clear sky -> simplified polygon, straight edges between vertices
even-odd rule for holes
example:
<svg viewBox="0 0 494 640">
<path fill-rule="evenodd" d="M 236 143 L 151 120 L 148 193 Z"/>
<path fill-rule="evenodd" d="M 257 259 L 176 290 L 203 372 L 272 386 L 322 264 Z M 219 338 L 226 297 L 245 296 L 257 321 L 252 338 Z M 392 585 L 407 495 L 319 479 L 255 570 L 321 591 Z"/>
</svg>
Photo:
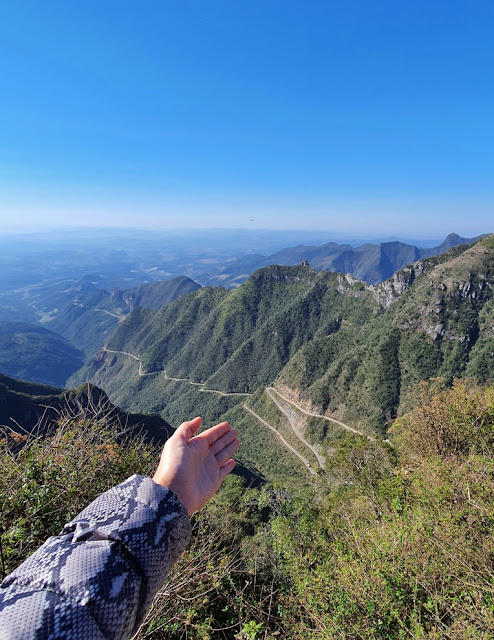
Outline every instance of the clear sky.
<svg viewBox="0 0 494 640">
<path fill-rule="evenodd" d="M 30 224 L 296 228 L 387 233 L 404 236 L 437 236 L 452 231 L 468 236 L 494 230 L 494 3 L 490 0 L 303 0 L 86 0 L 82 2 L 26 0 L 2 3 L 0 12 L 0 226 Z"/>
</svg>

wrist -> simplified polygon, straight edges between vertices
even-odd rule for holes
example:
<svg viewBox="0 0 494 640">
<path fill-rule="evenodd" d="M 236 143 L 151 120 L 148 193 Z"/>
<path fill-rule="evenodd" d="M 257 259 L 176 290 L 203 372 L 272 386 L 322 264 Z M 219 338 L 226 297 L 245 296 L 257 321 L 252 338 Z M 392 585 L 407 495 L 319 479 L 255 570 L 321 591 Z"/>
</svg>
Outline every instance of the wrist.
<svg viewBox="0 0 494 640">
<path fill-rule="evenodd" d="M 158 474 L 156 472 L 152 479 L 155 483 L 166 488 L 174 493 L 185 509 L 190 517 L 195 511 L 190 503 L 187 499 L 182 488 L 179 483 L 175 481 L 171 478 L 167 478 L 165 474 Z"/>
</svg>

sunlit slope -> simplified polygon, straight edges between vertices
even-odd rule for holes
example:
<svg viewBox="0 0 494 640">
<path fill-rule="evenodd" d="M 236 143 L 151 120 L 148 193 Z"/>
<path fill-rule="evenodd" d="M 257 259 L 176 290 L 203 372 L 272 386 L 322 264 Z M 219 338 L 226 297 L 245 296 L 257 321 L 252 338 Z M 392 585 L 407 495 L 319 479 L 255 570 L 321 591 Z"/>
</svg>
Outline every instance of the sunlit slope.
<svg viewBox="0 0 494 640">
<path fill-rule="evenodd" d="M 50 329 L 59 333 L 87 355 L 91 355 L 101 347 L 111 336 L 118 324 L 122 320 L 136 307 L 143 307 L 149 309 L 157 309 L 177 299 L 185 294 L 200 288 L 198 284 L 189 278 L 182 276 L 169 280 L 150 283 L 131 289 L 115 289 L 108 291 L 103 289 L 79 295 L 75 292 L 72 301 L 55 313 L 46 325 Z"/>
<path fill-rule="evenodd" d="M 387 308 L 362 327 L 346 325 L 336 334 L 308 342 L 278 376 L 277 382 L 297 391 L 297 397 L 320 408 L 324 412 L 335 413 L 353 425 L 369 419 L 374 428 L 381 429 L 401 411 L 409 407 L 410 395 L 419 380 L 442 375 L 450 382 L 455 376 L 472 375 L 483 381 L 494 379 L 494 320 L 492 294 L 494 267 L 494 243 L 492 235 L 464 251 L 457 248 L 441 256 L 417 263 L 414 268 L 399 272 L 390 280 L 375 288 L 376 295 Z"/>
<path fill-rule="evenodd" d="M 452 377 L 472 374 L 484 380 L 494 377 L 492 325 L 493 239 L 488 237 L 470 247 L 458 247 L 438 257 L 421 260 L 375 288 L 343 274 L 316 272 L 307 266 L 261 268 L 235 291 L 207 287 L 185 296 L 158 311 L 137 309 L 121 324 L 103 351 L 79 374 L 111 392 L 127 408 L 138 406 L 142 411 L 144 397 L 167 418 L 167 403 L 176 407 L 192 393 L 197 401 L 184 403 L 200 412 L 206 389 L 225 392 L 250 393 L 273 383 L 294 399 L 318 413 L 336 416 L 348 424 L 382 431 L 405 406 L 416 381 L 434 376 Z M 238 405 L 239 400 L 231 397 L 228 402 Z M 202 383 L 195 390 L 190 383 Z"/>
<path fill-rule="evenodd" d="M 126 351 L 140 357 L 143 371 L 149 372 L 165 370 L 169 376 L 182 377 L 225 391 L 252 392 L 259 386 L 270 383 L 299 348 L 316 335 L 336 332 L 344 320 L 352 318 L 356 323 L 366 323 L 378 308 L 370 294 L 342 281 L 337 274 L 317 273 L 307 266 L 285 267 L 273 266 L 258 271 L 236 291 L 217 288 L 204 288 L 179 300 L 156 312 L 140 309 L 135 310 L 127 320 L 121 324 L 106 347 L 114 351 Z M 89 374 L 98 369 L 98 363 L 93 361 Z"/>
</svg>

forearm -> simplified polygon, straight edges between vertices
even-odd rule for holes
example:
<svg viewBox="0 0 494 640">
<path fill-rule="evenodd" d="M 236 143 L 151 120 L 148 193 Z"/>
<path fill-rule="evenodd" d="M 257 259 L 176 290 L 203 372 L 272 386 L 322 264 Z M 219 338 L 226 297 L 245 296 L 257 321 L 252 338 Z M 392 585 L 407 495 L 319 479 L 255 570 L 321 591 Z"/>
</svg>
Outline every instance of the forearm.
<svg viewBox="0 0 494 640">
<path fill-rule="evenodd" d="M 156 484 L 148 477 L 134 476 L 100 496 L 66 526 L 60 535 L 50 539 L 8 577 L 4 581 L 0 590 L 0 638 L 26 638 L 39 624 L 63 627 L 70 617 L 70 637 L 87 640 L 105 638 L 119 640 L 132 637 L 142 620 L 156 592 L 165 580 L 167 574 L 188 543 L 190 536 L 190 528 L 188 516 L 183 506 L 171 491 Z M 15 635 L 19 630 L 19 611 L 24 611 L 22 624 L 31 625 L 25 634 Z M 2 635 L 9 624 L 13 635 Z"/>
</svg>

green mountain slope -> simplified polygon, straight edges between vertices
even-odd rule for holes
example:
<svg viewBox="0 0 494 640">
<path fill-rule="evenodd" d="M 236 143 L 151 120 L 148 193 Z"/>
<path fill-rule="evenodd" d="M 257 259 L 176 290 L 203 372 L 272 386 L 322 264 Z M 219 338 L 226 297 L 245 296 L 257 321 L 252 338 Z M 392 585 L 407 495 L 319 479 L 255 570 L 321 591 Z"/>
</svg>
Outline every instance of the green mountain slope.
<svg viewBox="0 0 494 640">
<path fill-rule="evenodd" d="M 186 293 L 198 290 L 201 286 L 186 276 L 182 276 L 171 280 L 150 283 L 131 289 L 115 289 L 110 292 L 102 289 L 81 295 L 74 294 L 73 301 L 55 314 L 45 325 L 62 335 L 88 356 L 98 350 L 111 335 L 120 321 L 136 307 L 143 307 L 149 309 L 157 309 L 170 303 Z"/>
<path fill-rule="evenodd" d="M 157 309 L 168 304 L 188 292 L 198 290 L 202 286 L 185 276 L 181 276 L 165 281 L 161 281 L 145 284 L 135 288 L 126 290 L 120 289 L 114 289 L 111 295 L 116 301 L 120 301 L 125 304 L 129 311 L 136 307 L 143 307 L 149 309 Z"/>
<path fill-rule="evenodd" d="M 396 416 L 408 408 L 418 380 L 441 375 L 448 381 L 460 375 L 475 375 L 482 381 L 494 378 L 494 352 L 492 287 L 494 280 L 494 238 L 488 237 L 469 247 L 456 247 L 445 254 L 416 262 L 380 285 L 370 287 L 348 275 L 315 271 L 307 266 L 283 267 L 271 266 L 257 272 L 235 291 L 206 287 L 156 311 L 137 308 L 119 326 L 105 348 L 73 380 L 93 380 L 126 408 L 159 411 L 168 419 L 175 420 L 205 411 L 211 419 L 232 417 L 236 424 L 255 424 L 242 406 L 246 403 L 265 420 L 268 412 L 281 425 L 271 400 L 261 400 L 264 388 L 273 385 L 295 404 L 288 411 L 293 412 L 297 406 L 311 413 L 339 419 L 345 425 L 369 433 L 376 430 L 383 433 Z M 305 413 L 301 430 L 324 448 L 328 422 L 308 422 Z M 262 453 L 252 437 L 246 457 L 254 462 Z M 286 420 L 282 437 L 293 435 Z M 270 447 L 280 449 L 273 433 Z M 256 431 L 265 433 L 267 426 L 258 423 Z M 306 449 L 298 442 L 294 442 L 300 452 Z M 304 458 L 309 459 L 312 453 L 305 451 Z"/>
<path fill-rule="evenodd" d="M 393 279 L 374 289 L 377 298 L 386 309 L 361 328 L 344 329 L 336 336 L 330 336 L 322 340 L 309 342 L 281 373 L 277 381 L 290 388 L 296 388 L 298 397 L 315 406 L 322 412 L 336 413 L 351 424 L 370 422 L 374 428 L 381 429 L 409 405 L 411 392 L 418 381 L 435 376 L 445 377 L 447 381 L 463 375 L 474 375 L 481 381 L 492 380 L 494 376 L 494 351 L 492 286 L 494 277 L 493 240 L 490 236 L 465 251 L 456 249 L 443 256 L 420 262 L 413 268 L 397 273 Z"/>
<path fill-rule="evenodd" d="M 137 309 L 119 327 L 108 343 L 107 348 L 113 351 L 126 351 L 140 357 L 145 373 L 167 370 L 168 376 L 183 377 L 229 392 L 251 392 L 261 385 L 270 383 L 282 368 L 304 343 L 319 334 L 326 334 L 336 331 L 343 321 L 351 317 L 357 324 L 367 321 L 377 307 L 370 293 L 354 289 L 354 285 L 343 282 L 339 275 L 327 273 L 318 273 L 306 266 L 288 267 L 272 266 L 257 272 L 236 291 L 214 288 L 204 288 L 179 300 L 158 311 Z M 90 377 L 99 366 L 99 361 L 95 361 L 81 374 Z"/>
<path fill-rule="evenodd" d="M 40 326 L 19 322 L 0 322 L 0 373 L 35 382 L 63 386 L 70 375 L 81 367 L 84 355 L 64 338 Z"/>
</svg>

